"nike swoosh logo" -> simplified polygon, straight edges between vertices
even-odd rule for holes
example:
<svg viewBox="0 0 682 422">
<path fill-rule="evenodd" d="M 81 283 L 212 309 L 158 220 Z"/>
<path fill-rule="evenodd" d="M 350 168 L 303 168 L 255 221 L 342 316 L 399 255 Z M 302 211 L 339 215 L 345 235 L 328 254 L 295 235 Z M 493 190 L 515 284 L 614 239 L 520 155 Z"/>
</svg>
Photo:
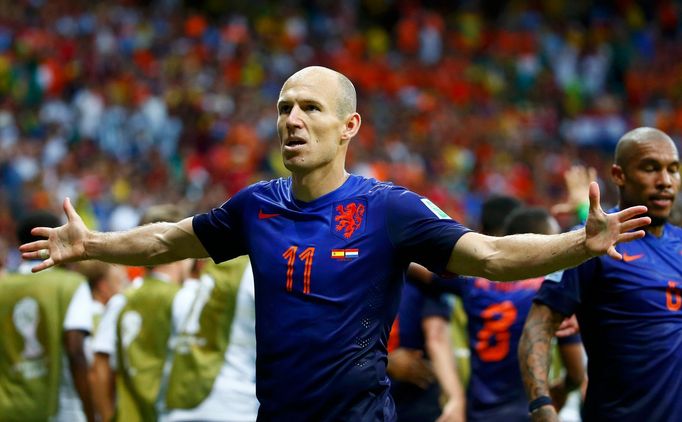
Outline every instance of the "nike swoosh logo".
<svg viewBox="0 0 682 422">
<path fill-rule="evenodd" d="M 624 253 L 623 256 L 623 261 L 627 262 L 631 262 L 639 259 L 643 257 L 645 255 L 643 254 L 629 255 L 626 253 Z"/>
<path fill-rule="evenodd" d="M 258 214 L 258 218 L 261 219 L 266 219 L 276 217 L 281 215 L 277 213 L 265 213 L 260 209 Z"/>
</svg>

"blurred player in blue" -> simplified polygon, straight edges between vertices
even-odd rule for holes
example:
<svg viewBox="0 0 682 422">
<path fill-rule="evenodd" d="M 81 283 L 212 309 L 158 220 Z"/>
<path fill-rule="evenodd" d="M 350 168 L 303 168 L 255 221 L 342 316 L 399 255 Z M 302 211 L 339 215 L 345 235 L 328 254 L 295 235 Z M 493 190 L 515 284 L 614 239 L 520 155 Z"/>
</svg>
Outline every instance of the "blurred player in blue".
<svg viewBox="0 0 682 422">
<path fill-rule="evenodd" d="M 534 421 L 557 421 L 555 409 L 550 404 L 547 377 L 550 339 L 562 318 L 576 312 L 588 358 L 588 385 L 583 411 L 584 421 L 680 421 L 679 396 L 682 384 L 682 230 L 667 221 L 680 186 L 679 157 L 677 149 L 671 138 L 660 130 L 643 127 L 628 132 L 618 142 L 611 171 L 612 179 L 619 189 L 621 209 L 634 205 L 646 205 L 652 222 L 646 229 L 646 236 L 631 243 L 618 245 L 622 260 L 594 258 L 574 268 L 548 276 L 540 290 L 527 320 L 519 348 L 522 377 L 530 400 L 529 409 Z"/>
<path fill-rule="evenodd" d="M 429 421 L 446 422 L 460 422 L 465 420 L 464 406 L 465 402 L 463 389 L 456 375 L 456 365 L 450 338 L 451 334 L 449 320 L 452 313 L 452 305 L 445 294 L 431 294 L 411 283 L 406 283 L 402 295 L 400 306 L 390 334 L 388 346 L 388 373 L 391 380 L 391 394 L 395 402 L 398 422 L 425 422 Z M 444 403 L 441 408 L 441 395 Z"/>
<path fill-rule="evenodd" d="M 500 283 L 481 278 L 463 277 L 443 279 L 413 264 L 408 271 L 411 278 L 421 281 L 425 284 L 435 286 L 435 291 L 446 290 L 461 297 L 468 322 L 467 327 L 470 351 L 471 374 L 467 389 L 466 406 L 466 420 L 470 422 L 482 421 L 529 421 L 527 401 L 519 369 L 517 348 L 527 314 L 544 277 L 538 277 L 513 283 Z M 507 217 L 497 233 L 510 235 L 524 233 L 557 234 L 560 230 L 558 223 L 545 209 L 537 207 L 523 207 L 519 204 Z M 584 375 L 583 355 L 579 335 L 559 338 L 559 351 L 566 374 L 553 385 L 553 390 L 558 400 L 564 402 L 567 392 L 582 385 Z"/>
<path fill-rule="evenodd" d="M 425 268 L 416 264 L 411 264 L 407 274 L 409 283 L 405 284 L 399 310 L 390 335 L 388 347 L 388 372 L 391 379 L 391 394 L 396 404 L 398 421 L 466 421 L 466 402 L 462 385 L 458 379 L 450 338 L 449 320 L 452 313 L 452 307 L 440 290 L 426 287 L 433 281 L 434 275 Z M 504 220 L 513 210 L 523 205 L 520 200 L 506 195 L 493 195 L 484 201 L 481 208 L 481 233 L 493 236 L 504 236 Z M 445 290 L 452 286 L 455 292 L 461 292 L 461 285 L 444 279 Z M 441 411 L 440 400 L 441 393 L 446 398 Z M 462 321 L 460 326 L 466 326 L 466 321 Z"/>
<path fill-rule="evenodd" d="M 526 398 L 519 370 L 517 349 L 524 323 L 534 297 L 544 278 L 543 276 L 514 283 L 499 283 L 480 278 L 461 278 L 462 282 L 453 284 L 453 290 L 462 300 L 468 321 L 467 328 L 471 353 L 471 376 L 467 391 L 467 421 L 529 421 Z M 506 234 L 531 233 L 553 234 L 560 231 L 557 221 L 544 209 L 532 207 L 516 209 L 506 219 Z M 556 384 L 567 386 L 569 390 L 581 385 L 583 378 L 582 349 L 578 335 L 559 339 L 560 352 L 566 371 L 565 382 Z"/>
<path fill-rule="evenodd" d="M 176 223 L 157 223 L 118 233 L 99 233 L 88 230 L 67 199 L 64 206 L 69 222 L 58 229 L 38 228 L 33 233 L 49 238 L 21 246 L 25 258 L 44 260 L 32 270 L 39 271 L 63 262 L 91 259 L 135 265 L 151 265 L 183 259 L 209 257 L 218 263 L 248 253 L 252 262 L 255 284 L 257 355 L 257 394 L 260 420 L 342 420 L 363 421 L 394 420 L 395 413 L 386 370 L 388 334 L 397 310 L 406 267 L 414 260 L 433 271 L 484 276 L 491 279 L 518 280 L 577 265 L 593 256 L 606 253 L 619 258 L 614 245 L 644 236 L 644 232 L 632 230 L 649 222 L 648 217 L 634 217 L 646 211 L 642 206 L 607 215 L 600 209 L 598 185 L 592 185 L 590 213 L 586 228 L 554 236 L 522 235 L 497 238 L 477 234 L 451 219 L 427 199 L 398 186 L 346 173 L 345 160 L 348 146 L 360 129 L 361 117 L 356 111 L 356 92 L 351 82 L 343 74 L 315 65 L 296 72 L 283 85 L 277 103 L 277 128 L 284 165 L 292 172 L 291 177 L 251 185 L 214 210 Z"/>
</svg>

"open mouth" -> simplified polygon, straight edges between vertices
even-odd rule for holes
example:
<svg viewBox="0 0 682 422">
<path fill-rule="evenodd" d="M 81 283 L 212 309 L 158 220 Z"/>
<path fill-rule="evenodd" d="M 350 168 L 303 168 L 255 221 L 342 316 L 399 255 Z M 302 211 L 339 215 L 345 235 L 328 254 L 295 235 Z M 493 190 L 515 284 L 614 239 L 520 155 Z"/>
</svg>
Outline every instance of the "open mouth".
<svg viewBox="0 0 682 422">
<path fill-rule="evenodd" d="M 306 144 L 305 140 L 304 140 L 300 138 L 294 138 L 292 137 L 287 140 L 284 145 L 285 149 L 295 149 L 302 146 Z"/>
</svg>

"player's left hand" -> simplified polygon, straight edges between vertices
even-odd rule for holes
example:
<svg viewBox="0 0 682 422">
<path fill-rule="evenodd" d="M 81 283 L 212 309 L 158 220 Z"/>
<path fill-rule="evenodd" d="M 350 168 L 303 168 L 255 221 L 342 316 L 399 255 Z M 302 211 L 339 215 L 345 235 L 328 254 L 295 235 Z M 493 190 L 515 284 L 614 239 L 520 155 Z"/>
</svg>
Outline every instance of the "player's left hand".
<svg viewBox="0 0 682 422">
<path fill-rule="evenodd" d="M 576 334 L 580 331 L 578 322 L 576 317 L 574 313 L 574 315 L 564 319 L 559 326 L 555 332 L 555 336 L 560 337 L 567 337 Z"/>
<path fill-rule="evenodd" d="M 450 399 L 444 404 L 442 412 L 436 422 L 464 422 L 466 419 L 465 414 L 465 410 L 464 401 L 454 399 Z"/>
<path fill-rule="evenodd" d="M 585 245 L 590 254 L 594 256 L 606 254 L 621 261 L 622 256 L 615 248 L 616 244 L 641 238 L 645 236 L 645 230 L 633 230 L 648 225 L 651 221 L 649 217 L 635 217 L 648 211 L 645 206 L 635 206 L 610 214 L 605 213 L 601 207 L 599 185 L 595 182 L 591 182 L 589 189 L 590 211 L 585 226 Z"/>
</svg>

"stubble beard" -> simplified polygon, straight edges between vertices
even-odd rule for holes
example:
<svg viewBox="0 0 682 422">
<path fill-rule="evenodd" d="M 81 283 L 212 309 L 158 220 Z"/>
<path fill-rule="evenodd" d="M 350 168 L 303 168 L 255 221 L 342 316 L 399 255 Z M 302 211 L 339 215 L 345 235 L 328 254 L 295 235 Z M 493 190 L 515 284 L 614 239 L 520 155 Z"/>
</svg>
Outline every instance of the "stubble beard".
<svg viewBox="0 0 682 422">
<path fill-rule="evenodd" d="M 651 222 L 649 226 L 654 227 L 659 227 L 664 225 L 668 220 L 668 216 L 662 217 L 663 216 L 659 216 L 647 215 L 651 218 Z"/>
</svg>

